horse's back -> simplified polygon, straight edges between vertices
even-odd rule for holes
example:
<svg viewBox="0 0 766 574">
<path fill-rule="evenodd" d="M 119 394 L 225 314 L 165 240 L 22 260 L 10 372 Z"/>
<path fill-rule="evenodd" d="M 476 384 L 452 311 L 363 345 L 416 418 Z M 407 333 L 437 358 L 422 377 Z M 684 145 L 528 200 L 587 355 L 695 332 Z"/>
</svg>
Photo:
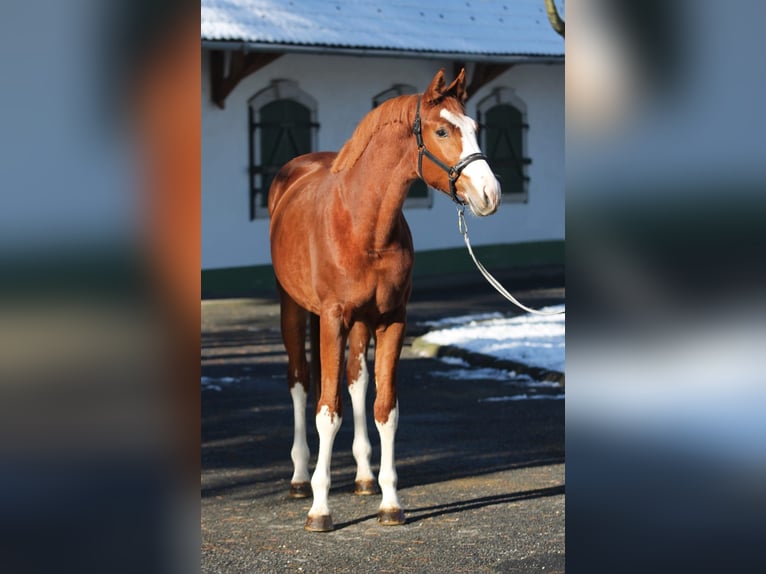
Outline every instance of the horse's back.
<svg viewBox="0 0 766 574">
<path fill-rule="evenodd" d="M 338 152 L 315 152 L 295 157 L 283 166 L 274 178 L 269 192 L 268 205 L 269 213 L 273 216 L 278 205 L 285 196 L 294 191 L 311 188 L 312 179 L 316 183 L 329 173 L 330 167 Z"/>
</svg>

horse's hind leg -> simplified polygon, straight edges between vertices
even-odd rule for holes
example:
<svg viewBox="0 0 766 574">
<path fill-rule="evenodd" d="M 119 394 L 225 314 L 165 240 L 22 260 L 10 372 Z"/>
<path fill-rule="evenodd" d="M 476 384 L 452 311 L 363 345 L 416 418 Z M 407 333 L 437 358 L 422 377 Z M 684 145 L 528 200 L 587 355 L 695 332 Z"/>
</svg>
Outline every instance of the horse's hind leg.
<svg viewBox="0 0 766 574">
<path fill-rule="evenodd" d="M 309 373 L 305 350 L 307 312 L 279 287 L 280 296 L 282 337 L 288 356 L 288 369 L 287 378 L 294 409 L 294 437 L 291 453 L 294 469 L 289 492 L 290 498 L 306 498 L 311 494 L 310 477 L 308 469 L 309 459 L 309 451 L 306 435 L 306 408 L 309 385 Z"/>
<path fill-rule="evenodd" d="M 349 333 L 349 354 L 347 360 L 347 372 L 348 388 L 352 403 L 354 424 L 354 436 L 352 450 L 357 466 L 355 481 L 355 494 L 366 495 L 375 494 L 377 490 L 374 476 L 370 467 L 371 445 L 368 437 L 365 405 L 369 377 L 366 358 L 370 337 L 370 332 L 367 326 L 360 322 L 356 322 Z"/>
</svg>

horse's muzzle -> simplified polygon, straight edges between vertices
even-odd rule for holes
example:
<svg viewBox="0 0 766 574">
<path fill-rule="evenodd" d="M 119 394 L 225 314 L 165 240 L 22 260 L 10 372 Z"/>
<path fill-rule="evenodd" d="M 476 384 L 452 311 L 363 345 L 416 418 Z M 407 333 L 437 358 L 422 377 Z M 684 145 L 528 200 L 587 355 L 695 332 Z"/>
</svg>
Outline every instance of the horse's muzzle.
<svg viewBox="0 0 766 574">
<path fill-rule="evenodd" d="M 464 194 L 464 197 L 472 213 L 478 216 L 487 216 L 496 212 L 499 206 L 501 194 L 498 182 L 493 178 L 493 182 L 482 182 L 480 188 L 475 188 Z"/>
</svg>

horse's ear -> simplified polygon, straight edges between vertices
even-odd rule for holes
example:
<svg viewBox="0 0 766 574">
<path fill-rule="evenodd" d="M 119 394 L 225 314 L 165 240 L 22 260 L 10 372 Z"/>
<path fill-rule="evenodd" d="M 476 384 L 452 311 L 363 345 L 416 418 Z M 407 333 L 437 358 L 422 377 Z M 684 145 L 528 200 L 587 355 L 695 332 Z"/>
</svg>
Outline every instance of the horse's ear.
<svg viewBox="0 0 766 574">
<path fill-rule="evenodd" d="M 434 77 L 429 86 L 424 93 L 423 97 L 424 101 L 433 104 L 443 99 L 444 95 L 445 84 L 444 69 L 440 69 Z"/>
<path fill-rule="evenodd" d="M 444 91 L 444 95 L 454 96 L 461 104 L 465 104 L 467 97 L 465 74 L 465 68 L 462 68 L 459 74 L 446 90 Z"/>
</svg>

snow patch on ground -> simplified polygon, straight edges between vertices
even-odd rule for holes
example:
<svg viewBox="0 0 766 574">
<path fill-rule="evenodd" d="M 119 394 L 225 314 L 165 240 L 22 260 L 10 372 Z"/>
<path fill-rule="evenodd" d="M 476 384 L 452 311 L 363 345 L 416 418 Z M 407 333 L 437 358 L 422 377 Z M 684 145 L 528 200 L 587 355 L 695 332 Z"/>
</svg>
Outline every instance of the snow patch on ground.
<svg viewBox="0 0 766 574">
<path fill-rule="evenodd" d="M 437 322 L 430 322 L 429 326 L 443 327 L 430 332 L 423 336 L 423 340 L 433 344 L 454 346 L 472 352 L 559 372 L 564 372 L 565 357 L 565 322 L 564 315 L 541 316 L 528 314 L 510 318 L 505 318 L 496 313 L 491 313 L 445 319 Z M 544 311 L 555 312 L 564 310 L 564 304 L 543 308 Z"/>
<path fill-rule="evenodd" d="M 563 400 L 566 396 L 563 394 L 558 394 L 554 395 L 544 394 L 531 395 L 527 394 L 520 394 L 516 395 L 490 397 L 479 399 L 479 402 L 503 402 L 525 400 Z"/>
<path fill-rule="evenodd" d="M 234 384 L 244 379 L 233 377 L 213 377 L 201 376 L 201 387 L 202 391 L 222 391 L 222 386 Z"/>
<path fill-rule="evenodd" d="M 454 326 L 474 325 L 480 322 L 495 319 L 502 319 L 503 315 L 498 312 L 492 312 L 480 314 L 464 315 L 460 316 L 443 318 L 438 320 L 420 322 L 419 324 L 429 327 L 438 328 L 444 328 Z"/>
<path fill-rule="evenodd" d="M 559 383 L 551 381 L 535 381 L 528 375 L 523 373 L 519 374 L 516 371 L 492 368 L 471 368 L 462 359 L 458 359 L 457 366 L 464 366 L 465 368 L 440 371 L 433 371 L 431 375 L 452 380 L 493 380 L 501 382 L 510 382 L 519 383 L 529 387 L 540 387 L 559 388 Z M 439 359 L 442 361 L 447 357 Z M 447 364 L 455 364 L 451 362 Z"/>
</svg>

